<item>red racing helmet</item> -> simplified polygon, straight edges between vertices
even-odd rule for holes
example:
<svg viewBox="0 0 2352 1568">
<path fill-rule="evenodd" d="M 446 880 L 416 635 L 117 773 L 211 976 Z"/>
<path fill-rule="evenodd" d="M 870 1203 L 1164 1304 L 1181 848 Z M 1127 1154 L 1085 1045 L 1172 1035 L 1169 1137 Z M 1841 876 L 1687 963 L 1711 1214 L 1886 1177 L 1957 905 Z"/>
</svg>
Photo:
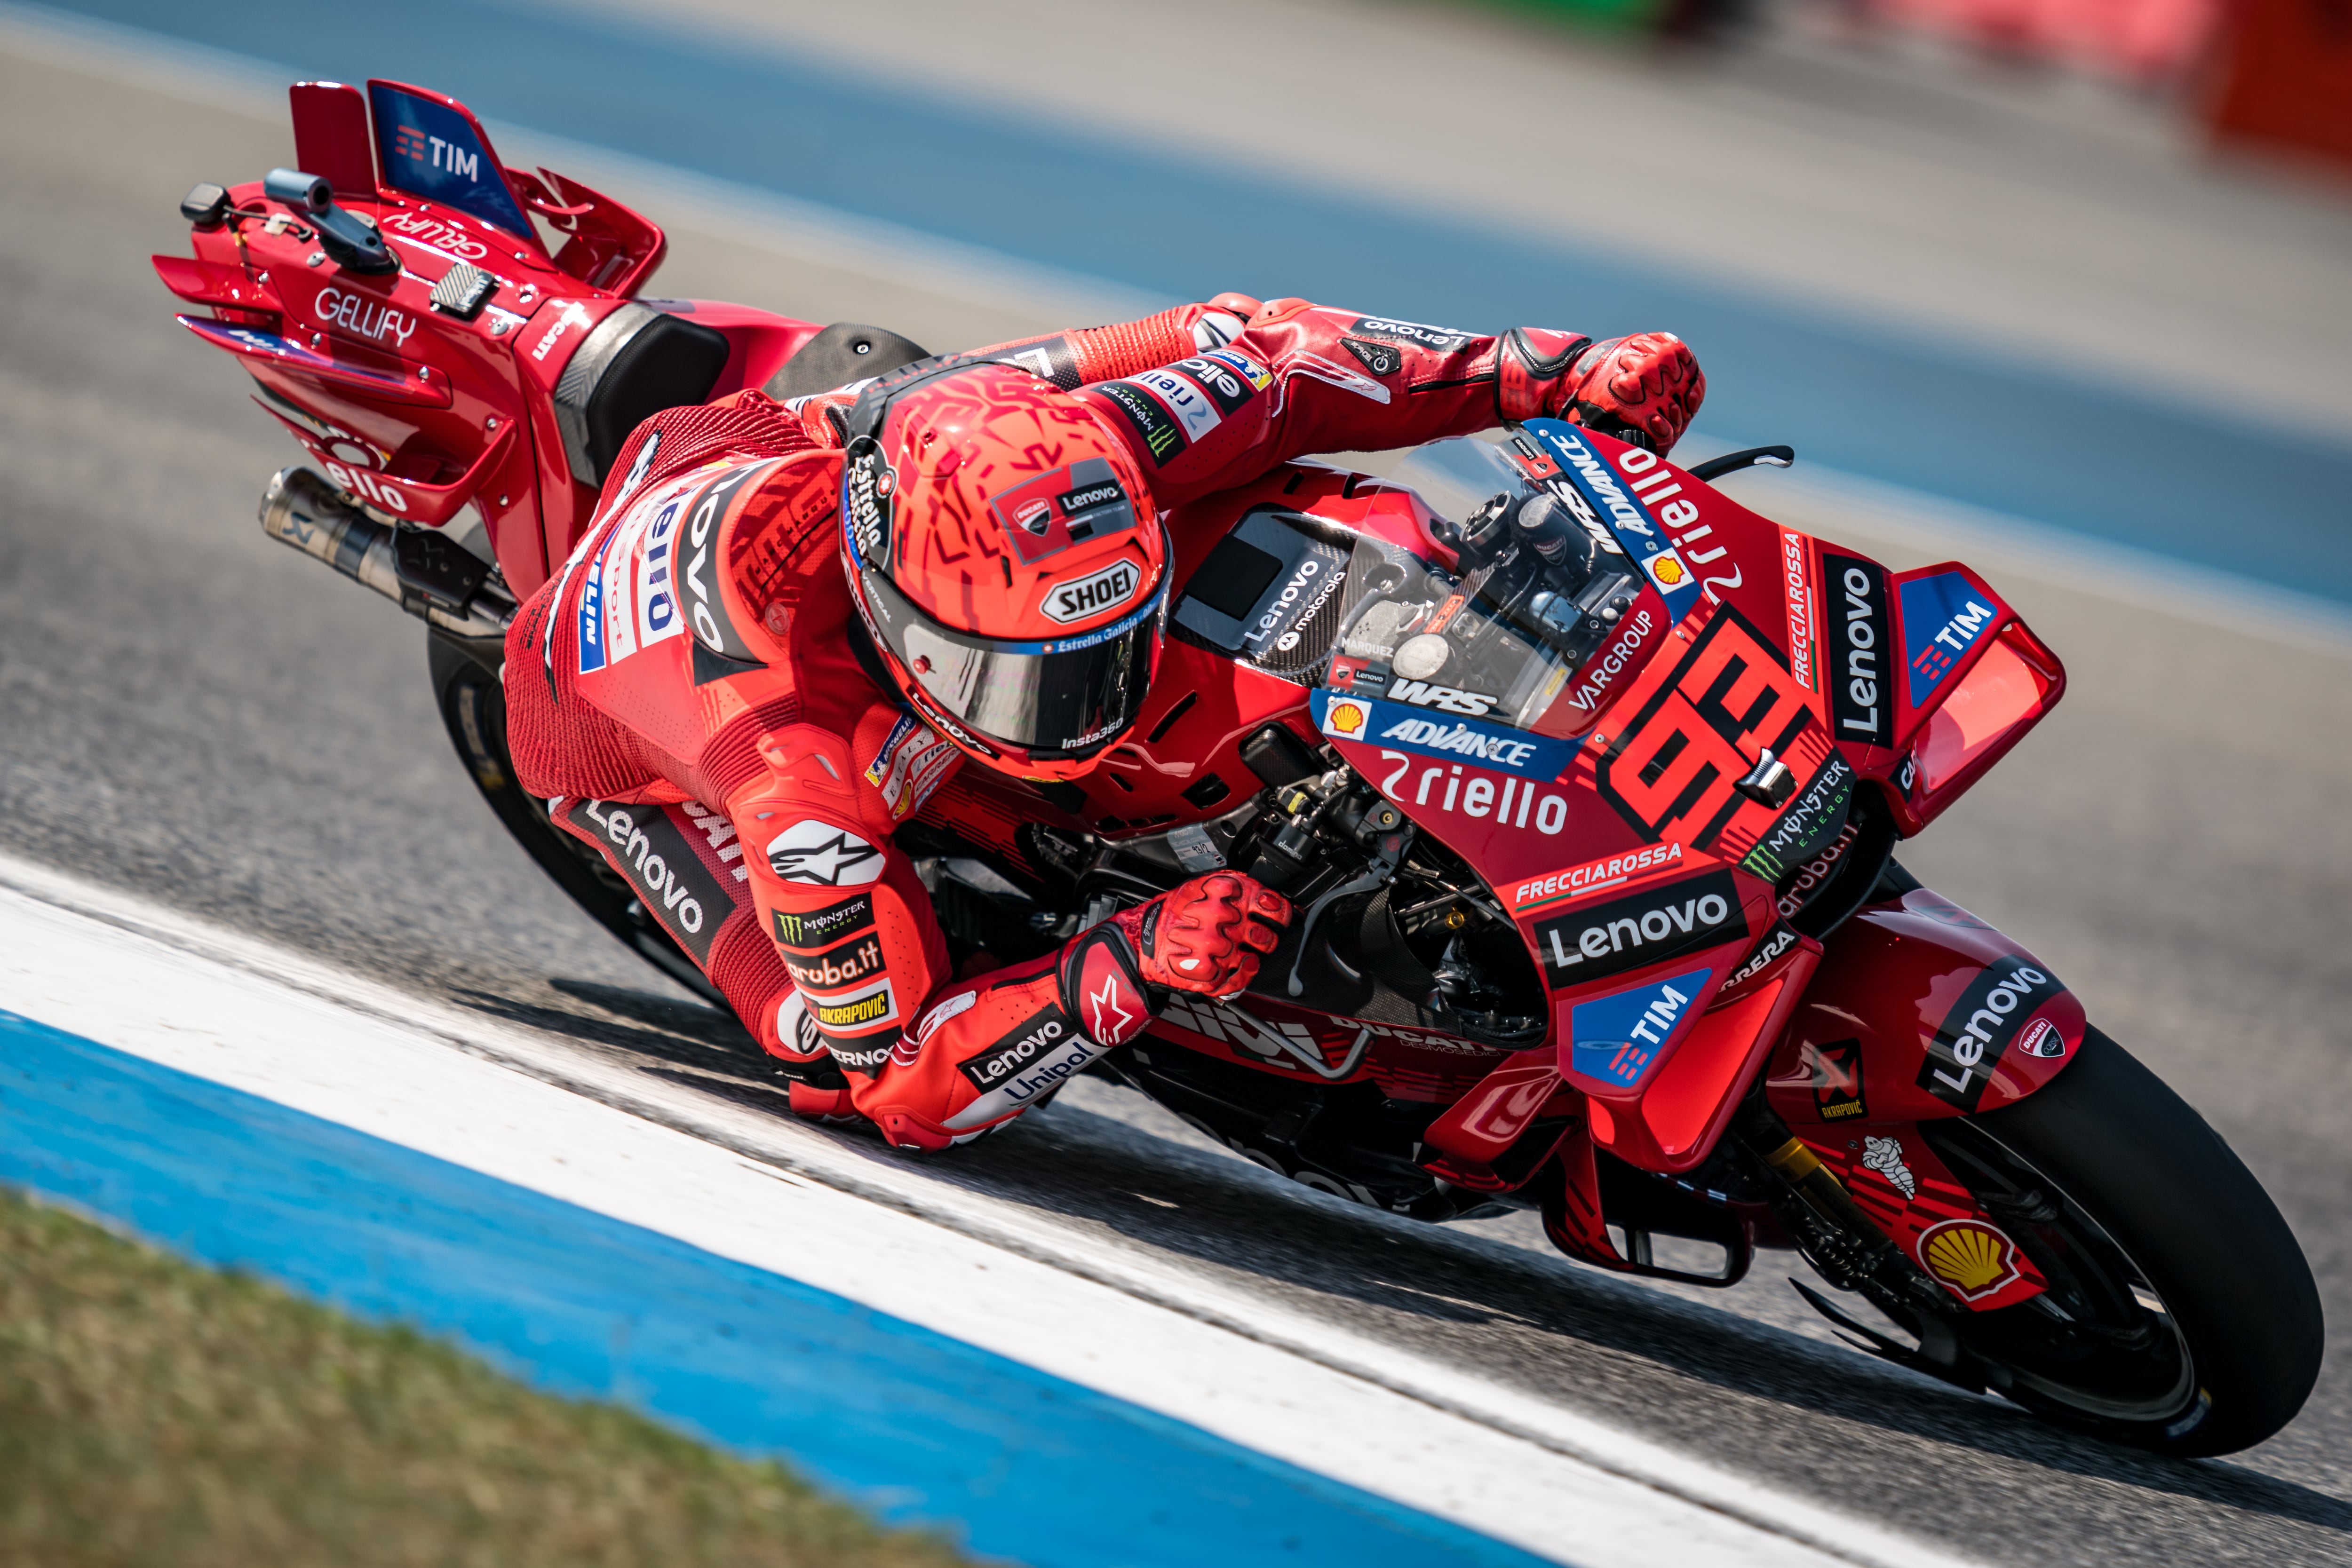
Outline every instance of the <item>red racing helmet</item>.
<svg viewBox="0 0 2352 1568">
<path fill-rule="evenodd" d="M 1167 607 L 1168 541 L 1142 476 L 1126 447 L 1081 401 L 1017 365 L 979 361 L 887 377 L 864 392 L 848 412 L 840 509 L 849 589 L 900 695 L 943 735 L 984 765 L 1026 779 L 1064 780 L 1082 775 L 1134 726 L 1156 666 Z"/>
</svg>

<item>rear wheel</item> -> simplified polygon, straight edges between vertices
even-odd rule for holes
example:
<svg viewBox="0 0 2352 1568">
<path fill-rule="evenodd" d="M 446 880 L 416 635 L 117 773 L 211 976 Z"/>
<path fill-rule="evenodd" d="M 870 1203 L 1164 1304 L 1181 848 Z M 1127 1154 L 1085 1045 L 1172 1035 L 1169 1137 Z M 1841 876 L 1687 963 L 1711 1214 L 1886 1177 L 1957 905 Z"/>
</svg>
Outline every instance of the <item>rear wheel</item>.
<svg viewBox="0 0 2352 1568">
<path fill-rule="evenodd" d="M 531 858 L 591 916 L 625 944 L 687 988 L 723 1008 L 726 1001 L 690 958 L 646 911 L 634 891 L 593 849 L 551 824 L 545 802 L 527 794 L 517 781 L 507 742 L 503 693 L 497 671 L 504 648 L 497 643 L 479 644 L 435 632 L 428 639 L 429 664 L 436 701 L 453 746 L 493 813 Z"/>
<path fill-rule="evenodd" d="M 1961 1333 L 1996 1388 L 2052 1422 L 2121 1443 L 2184 1458 L 2233 1452 L 2269 1437 L 2296 1415 L 2315 1381 L 2322 1353 L 2322 1312 L 2315 1282 L 2298 1244 L 2265 1192 L 2218 1134 L 2158 1078 L 2095 1028 L 2063 1072 L 2022 1103 L 1976 1117 L 1922 1124 L 1922 1134 L 2041 1270 L 2051 1288 L 2043 1297 L 1968 1319 Z"/>
</svg>

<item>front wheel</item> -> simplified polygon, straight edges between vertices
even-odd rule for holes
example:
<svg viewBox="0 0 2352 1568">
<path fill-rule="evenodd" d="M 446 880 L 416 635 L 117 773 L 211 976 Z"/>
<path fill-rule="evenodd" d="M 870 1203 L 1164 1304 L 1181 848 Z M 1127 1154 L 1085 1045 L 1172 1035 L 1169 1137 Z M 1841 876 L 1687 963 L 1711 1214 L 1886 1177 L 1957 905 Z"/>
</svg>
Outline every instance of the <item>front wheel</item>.
<svg viewBox="0 0 2352 1568">
<path fill-rule="evenodd" d="M 2044 1088 L 2014 1105 L 1971 1118 L 1922 1124 L 1922 1135 L 2039 1267 L 2051 1286 L 2045 1296 L 1969 1318 L 1961 1333 L 1995 1388 L 2053 1423 L 2116 1442 L 2183 1458 L 2244 1449 L 2279 1431 L 2301 1408 L 2317 1376 L 2322 1354 L 2323 1312 L 2307 1260 L 2268 1195 L 2219 1135 L 2184 1101 L 2108 1037 L 2090 1029 L 2074 1061 Z"/>
</svg>

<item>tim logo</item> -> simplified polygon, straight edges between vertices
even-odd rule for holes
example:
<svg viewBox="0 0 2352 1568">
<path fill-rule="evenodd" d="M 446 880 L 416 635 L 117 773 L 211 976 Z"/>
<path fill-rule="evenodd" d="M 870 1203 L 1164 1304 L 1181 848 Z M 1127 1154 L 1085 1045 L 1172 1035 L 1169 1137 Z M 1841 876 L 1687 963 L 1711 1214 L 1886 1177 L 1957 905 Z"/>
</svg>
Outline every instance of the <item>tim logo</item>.
<svg viewBox="0 0 2352 1568">
<path fill-rule="evenodd" d="M 430 136 L 418 127 L 403 124 L 394 127 L 393 154 L 477 183 L 480 177 L 480 159 L 478 152 L 469 152 L 438 137 Z"/>
</svg>

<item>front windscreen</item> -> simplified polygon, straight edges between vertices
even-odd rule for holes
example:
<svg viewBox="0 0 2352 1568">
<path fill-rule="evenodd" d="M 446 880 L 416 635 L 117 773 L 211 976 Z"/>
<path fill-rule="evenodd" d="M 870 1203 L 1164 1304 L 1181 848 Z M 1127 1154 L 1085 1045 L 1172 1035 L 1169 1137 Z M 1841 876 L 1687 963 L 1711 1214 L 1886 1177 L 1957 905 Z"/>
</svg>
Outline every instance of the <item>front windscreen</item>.
<svg viewBox="0 0 2352 1568">
<path fill-rule="evenodd" d="M 1447 517 L 1433 532 L 1458 555 L 1453 570 L 1379 538 L 1359 538 L 1349 570 L 1349 604 L 1325 683 L 1332 688 L 1552 735 L 1576 734 L 1591 722 L 1591 712 L 1575 700 L 1574 678 L 1638 598 L 1643 581 L 1613 538 L 1597 521 L 1579 517 L 1559 495 L 1525 478 L 1498 447 L 1464 439 L 1421 449 L 1397 476 Z"/>
</svg>

